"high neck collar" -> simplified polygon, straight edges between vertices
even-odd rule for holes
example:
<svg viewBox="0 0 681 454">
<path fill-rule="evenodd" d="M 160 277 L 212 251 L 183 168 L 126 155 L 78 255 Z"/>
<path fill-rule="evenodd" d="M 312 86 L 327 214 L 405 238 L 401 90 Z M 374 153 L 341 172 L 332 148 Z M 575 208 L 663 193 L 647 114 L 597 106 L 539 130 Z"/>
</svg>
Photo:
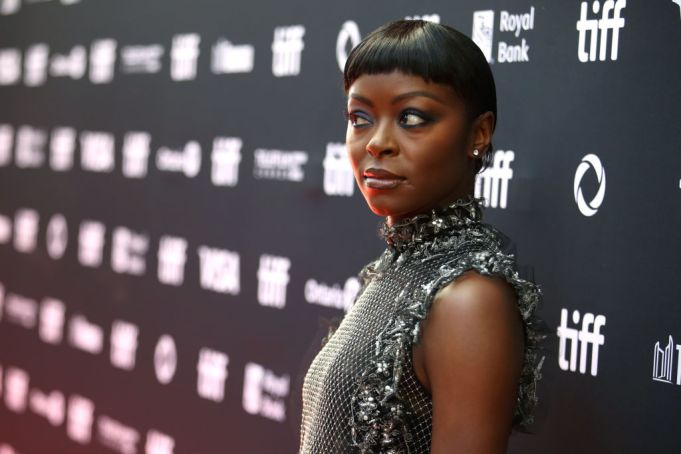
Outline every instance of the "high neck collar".
<svg viewBox="0 0 681 454">
<path fill-rule="evenodd" d="M 477 225 L 482 220 L 482 204 L 485 198 L 476 198 L 470 195 L 460 199 L 443 208 L 432 209 L 428 214 L 421 214 L 396 221 L 392 226 L 388 226 L 387 219 L 380 224 L 379 236 L 385 240 L 389 247 L 400 252 L 422 243 L 429 242 L 439 235 L 448 233 L 455 230 L 460 230 Z"/>
</svg>

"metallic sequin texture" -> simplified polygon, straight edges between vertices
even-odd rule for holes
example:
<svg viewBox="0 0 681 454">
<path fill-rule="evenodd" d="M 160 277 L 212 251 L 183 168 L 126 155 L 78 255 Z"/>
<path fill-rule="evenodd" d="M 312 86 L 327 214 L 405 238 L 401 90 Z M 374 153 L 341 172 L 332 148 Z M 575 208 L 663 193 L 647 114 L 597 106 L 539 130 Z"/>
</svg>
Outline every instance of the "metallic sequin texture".
<svg viewBox="0 0 681 454">
<path fill-rule="evenodd" d="M 436 293 L 467 270 L 474 269 L 483 275 L 504 277 L 515 289 L 525 329 L 525 357 L 519 385 L 513 423 L 515 430 L 524 431 L 533 421 L 532 411 L 538 401 L 536 389 L 545 355 L 541 355 L 541 343 L 549 335 L 546 326 L 535 312 L 543 299 L 539 285 L 518 276 L 514 255 L 505 250 L 511 240 L 496 228 L 482 222 L 482 198 L 469 197 L 452 204 L 447 208 L 401 221 L 392 226 L 382 225 L 380 233 L 388 246 L 380 257 L 361 270 L 362 287 L 352 306 L 337 328 L 330 330 L 306 374 L 303 386 L 303 410 L 300 437 L 300 454 L 377 453 L 428 453 L 430 449 L 432 418 L 432 398 L 418 381 L 413 368 L 411 350 L 420 338 L 420 321 L 425 319 Z"/>
</svg>

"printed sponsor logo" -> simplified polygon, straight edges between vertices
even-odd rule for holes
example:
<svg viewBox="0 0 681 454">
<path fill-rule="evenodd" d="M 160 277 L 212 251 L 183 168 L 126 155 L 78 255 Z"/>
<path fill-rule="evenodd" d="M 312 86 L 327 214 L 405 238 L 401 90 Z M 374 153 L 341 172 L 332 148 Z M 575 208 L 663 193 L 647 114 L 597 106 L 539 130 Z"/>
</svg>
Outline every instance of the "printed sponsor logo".
<svg viewBox="0 0 681 454">
<path fill-rule="evenodd" d="M 598 371 L 599 349 L 605 342 L 605 336 L 600 331 L 606 323 L 606 317 L 602 315 L 596 315 L 586 312 L 582 316 L 578 310 L 573 310 L 571 319 L 573 325 L 579 325 L 581 319 L 581 329 L 569 327 L 568 310 L 564 308 L 561 311 L 561 320 L 560 325 L 557 329 L 557 334 L 559 338 L 559 366 L 562 370 L 575 372 L 579 363 L 579 373 L 585 374 L 588 366 L 591 375 L 596 376 Z M 589 347 L 591 347 L 590 363 L 588 359 Z"/>
<path fill-rule="evenodd" d="M 613 61 L 618 59 L 619 41 L 619 31 L 625 27 L 625 19 L 621 17 L 622 11 L 626 6 L 626 0 L 607 0 L 602 3 L 598 0 L 591 3 L 591 10 L 593 14 L 601 14 L 601 19 L 589 19 L 589 2 L 581 2 L 579 19 L 576 23 L 576 29 L 578 33 L 578 60 L 583 63 L 596 61 L 597 53 L 599 61 L 605 61 L 608 57 L 608 46 L 610 50 L 609 59 Z M 610 47 L 607 43 L 610 36 Z"/>
</svg>

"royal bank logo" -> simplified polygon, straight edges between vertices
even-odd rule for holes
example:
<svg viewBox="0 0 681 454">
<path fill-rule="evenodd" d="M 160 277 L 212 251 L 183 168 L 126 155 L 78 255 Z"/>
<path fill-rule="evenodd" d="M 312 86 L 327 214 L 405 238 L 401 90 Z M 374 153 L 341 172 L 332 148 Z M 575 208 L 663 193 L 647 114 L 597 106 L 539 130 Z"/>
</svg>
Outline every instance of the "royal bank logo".
<svg viewBox="0 0 681 454">
<path fill-rule="evenodd" d="M 572 310 L 571 323 L 578 326 L 581 320 L 581 328 L 574 328 L 569 326 L 568 310 L 564 308 L 561 311 L 561 320 L 560 325 L 557 329 L 557 334 L 559 338 L 559 352 L 558 359 L 560 368 L 565 371 L 575 372 L 579 364 L 579 373 L 585 374 L 588 366 L 591 375 L 596 376 L 598 371 L 599 349 L 605 342 L 605 336 L 601 333 L 601 329 L 606 323 L 606 316 L 589 313 L 580 314 L 579 310 Z M 589 360 L 589 350 L 591 350 L 591 355 Z"/>
<path fill-rule="evenodd" d="M 668 335 L 668 343 L 664 345 L 658 340 L 653 347 L 653 368 L 652 379 L 656 381 L 671 384 L 681 385 L 681 344 L 675 344 L 672 336 Z"/>
<path fill-rule="evenodd" d="M 574 198 L 580 212 L 585 216 L 593 216 L 598 210 L 603 203 L 606 187 L 606 177 L 604 168 L 598 156 L 594 154 L 587 154 L 582 159 L 576 170 L 573 185 L 573 192 Z M 593 169 L 596 175 L 598 185 L 598 189 L 592 199 L 588 203 L 585 199 L 582 188 L 582 180 L 589 169 Z"/>
<path fill-rule="evenodd" d="M 244 410 L 248 413 L 254 415 L 259 415 L 275 421 L 281 422 L 286 420 L 286 399 L 290 391 L 290 376 L 287 374 L 278 375 L 261 365 L 256 363 L 248 362 L 245 367 L 242 403 Z"/>
<path fill-rule="evenodd" d="M 272 61 L 272 72 L 275 77 L 295 76 L 300 73 L 302 52 L 305 46 L 303 38 L 305 34 L 305 27 L 301 25 L 295 25 L 291 26 L 275 27 L 273 40 L 271 47 L 273 56 Z"/>
<path fill-rule="evenodd" d="M 525 37 L 521 37 L 521 34 L 534 29 L 535 23 L 535 9 L 533 5 L 527 12 L 511 12 L 501 9 L 499 16 L 498 32 L 500 37 L 497 45 L 496 60 L 494 50 L 495 10 L 488 10 L 474 11 L 473 16 L 472 39 L 482 51 L 488 62 L 506 63 L 529 62 L 530 58 L 529 53 L 530 47 Z"/>
<path fill-rule="evenodd" d="M 578 60 L 583 63 L 595 61 L 597 56 L 599 61 L 606 61 L 610 49 L 609 60 L 617 60 L 619 44 L 619 32 L 625 25 L 625 19 L 621 17 L 622 11 L 626 6 L 626 0 L 607 0 L 603 2 L 595 1 L 591 3 L 591 12 L 598 17 L 599 13 L 601 18 L 589 18 L 589 2 L 581 2 L 580 13 L 580 18 L 576 23 L 576 29 L 578 33 Z"/>
<path fill-rule="evenodd" d="M 344 196 L 352 196 L 355 188 L 355 181 L 353 171 L 347 155 L 345 144 L 341 143 L 328 143 L 326 149 L 326 154 L 323 163 L 324 172 L 323 183 L 323 187 L 325 194 L 329 195 Z"/>
<path fill-rule="evenodd" d="M 492 165 L 476 176 L 475 191 L 475 197 L 485 197 L 484 205 L 489 207 L 506 209 L 508 203 L 509 182 L 513 177 L 513 171 L 510 164 L 514 161 L 514 151 L 510 150 L 507 151 L 499 150 L 494 153 Z"/>
</svg>

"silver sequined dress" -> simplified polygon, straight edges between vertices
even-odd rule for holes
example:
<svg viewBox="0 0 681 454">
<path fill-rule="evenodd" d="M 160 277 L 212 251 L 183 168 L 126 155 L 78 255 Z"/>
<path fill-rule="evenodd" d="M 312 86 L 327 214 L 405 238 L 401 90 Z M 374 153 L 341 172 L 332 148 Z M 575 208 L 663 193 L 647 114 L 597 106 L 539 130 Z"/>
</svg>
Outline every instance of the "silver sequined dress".
<svg viewBox="0 0 681 454">
<path fill-rule="evenodd" d="M 365 267 L 360 274 L 363 285 L 353 304 L 336 329 L 330 332 L 308 370 L 303 383 L 303 404 L 299 454 L 382 453 L 428 453 L 431 447 L 432 398 L 417 379 L 412 364 L 411 346 L 420 340 L 420 321 L 425 318 L 436 292 L 467 270 L 474 269 L 483 274 L 502 276 L 514 287 L 525 328 L 525 355 L 514 416 L 514 429 L 524 431 L 533 421 L 532 411 L 537 402 L 536 387 L 545 355 L 540 355 L 542 340 L 546 338 L 545 324 L 535 313 L 543 298 L 539 285 L 518 276 L 514 254 L 505 251 L 511 240 L 497 229 L 481 221 L 483 199 L 470 196 L 443 209 L 402 221 L 390 227 L 383 224 L 380 235 L 387 241 L 387 248 L 379 258 Z"/>
</svg>

